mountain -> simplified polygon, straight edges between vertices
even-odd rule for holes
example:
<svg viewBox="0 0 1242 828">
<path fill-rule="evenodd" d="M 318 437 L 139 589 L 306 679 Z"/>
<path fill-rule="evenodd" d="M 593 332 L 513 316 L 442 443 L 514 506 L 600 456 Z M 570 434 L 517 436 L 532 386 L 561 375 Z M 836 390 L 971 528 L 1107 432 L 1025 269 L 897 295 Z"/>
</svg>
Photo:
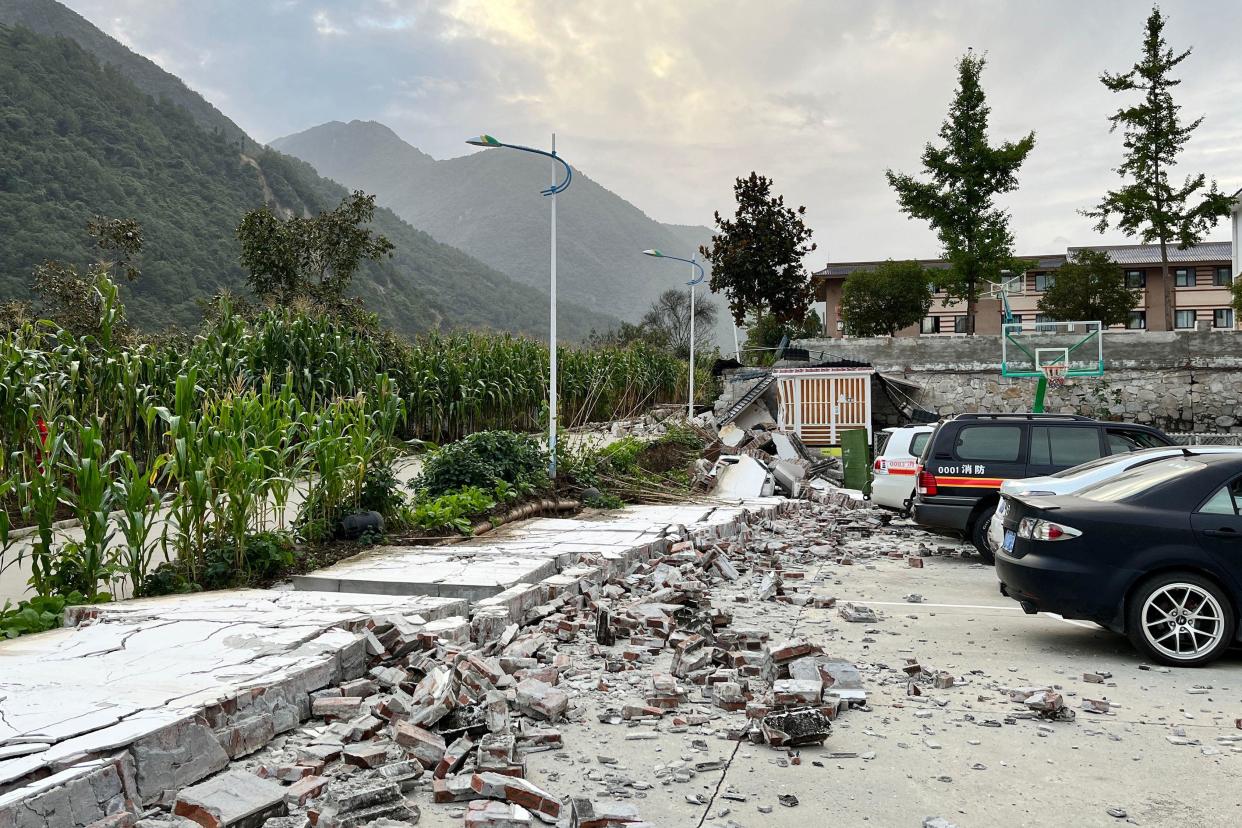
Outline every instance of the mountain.
<svg viewBox="0 0 1242 828">
<path fill-rule="evenodd" d="M 69 38 L 96 57 L 101 63 L 115 66 L 141 90 L 157 99 L 166 99 L 186 110 L 197 123 L 210 131 L 219 130 L 227 139 L 248 139 L 242 129 L 199 95 L 191 90 L 178 78 L 166 72 L 152 61 L 132 51 L 103 32 L 71 9 L 50 0 L 0 0 L 0 25 L 23 27 L 41 35 Z"/>
<path fill-rule="evenodd" d="M 81 18 L 50 0 L 0 0 L 0 239 L 0 299 L 29 297 L 31 268 L 49 258 L 84 264 L 93 258 L 84 227 L 95 214 L 139 219 L 146 244 L 139 263 L 144 276 L 125 290 L 130 320 L 142 327 L 191 326 L 200 318 L 199 302 L 222 290 L 245 291 L 234 230 L 245 211 L 269 203 L 281 210 L 305 214 L 333 208 L 347 192 L 303 162 L 259 145 L 174 77 L 116 43 Z M 525 285 L 414 228 L 387 210 L 378 210 L 373 226 L 397 246 L 391 259 L 364 265 L 354 278 L 354 291 L 392 327 L 405 334 L 450 327 L 494 328 L 542 336 L 547 324 L 547 293 Z M 563 338 L 582 339 L 592 330 L 615 326 L 616 317 L 566 305 L 559 316 Z M 35 22 L 45 35 L 24 27 Z"/>
<path fill-rule="evenodd" d="M 387 126 L 371 121 L 330 122 L 274 141 L 271 146 L 309 162 L 319 173 L 346 186 L 376 193 L 379 202 L 439 240 L 461 249 L 529 286 L 542 287 L 548 283 L 549 229 L 547 200 L 538 193 L 551 182 L 552 161 L 524 153 L 496 150 L 482 151 L 446 160 L 436 160 L 407 143 Z M 643 249 L 654 248 L 687 258 L 711 238 L 708 228 L 661 224 L 575 168 L 572 186 L 558 197 L 558 290 L 563 297 L 602 312 L 635 321 L 661 291 L 684 284 L 690 268 L 641 256 Z"/>
</svg>

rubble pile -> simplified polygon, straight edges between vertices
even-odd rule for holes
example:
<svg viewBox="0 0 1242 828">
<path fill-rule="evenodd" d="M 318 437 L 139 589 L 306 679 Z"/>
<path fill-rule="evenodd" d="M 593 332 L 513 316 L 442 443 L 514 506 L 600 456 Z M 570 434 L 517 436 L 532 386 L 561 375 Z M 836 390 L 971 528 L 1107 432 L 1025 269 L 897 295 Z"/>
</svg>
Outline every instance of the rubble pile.
<svg viewBox="0 0 1242 828">
<path fill-rule="evenodd" d="M 269 828 L 349 828 L 371 824 L 414 825 L 429 802 L 458 810 L 466 826 L 509 826 L 554 823 L 576 826 L 643 825 L 639 811 L 623 801 L 633 795 L 634 785 L 616 785 L 609 798 L 571 799 L 529 781 L 526 760 L 534 752 L 563 750 L 562 724 L 583 714 L 577 701 L 586 694 L 611 699 L 614 691 L 641 687 L 641 695 L 602 710 L 598 721 L 621 726 L 662 723 L 674 732 L 728 719 L 717 735 L 785 749 L 824 743 L 842 710 L 867 703 L 858 669 L 805 638 L 780 638 L 765 630 L 734 627 L 731 609 L 712 600 L 717 587 L 770 583 L 771 600 L 794 604 L 812 602 L 790 560 L 829 555 L 829 547 L 779 539 L 784 521 L 763 520 L 727 538 L 673 528 L 665 543 L 630 561 L 583 553 L 577 564 L 535 586 L 527 583 L 475 603 L 471 618 L 380 617 L 364 632 L 368 668 L 361 678 L 309 694 L 311 722 L 279 737 L 223 774 L 168 797 L 168 814 L 218 828 L 245 823 Z M 831 539 L 868 523 L 848 511 L 807 504 L 800 516 L 819 538 Z M 724 765 L 721 759 L 657 769 L 655 778 L 674 782 Z M 161 821 L 160 811 L 137 823 L 147 828 L 177 824 Z"/>
<path fill-rule="evenodd" d="M 696 425 L 708 444 L 703 457 L 696 465 L 695 485 L 700 490 L 731 498 L 750 498 L 775 494 L 845 504 L 836 494 L 842 480 L 840 460 L 815 454 L 794 434 L 760 426 L 746 430 L 733 423 L 726 424 L 717 431 L 710 419 Z"/>
</svg>

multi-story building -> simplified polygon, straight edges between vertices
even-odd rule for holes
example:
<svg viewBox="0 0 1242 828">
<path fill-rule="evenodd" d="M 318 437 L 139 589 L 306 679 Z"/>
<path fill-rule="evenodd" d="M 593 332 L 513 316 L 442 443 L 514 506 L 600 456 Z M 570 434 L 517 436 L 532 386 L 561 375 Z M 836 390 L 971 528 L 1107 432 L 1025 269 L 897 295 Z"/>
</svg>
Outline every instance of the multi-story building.
<svg viewBox="0 0 1242 828">
<path fill-rule="evenodd" d="M 1159 246 L 1155 245 L 1116 245 L 1068 248 L 1065 254 L 1020 257 L 1034 262 L 1025 273 L 1011 278 L 1008 301 L 1018 321 L 1050 321 L 1038 312 L 1039 299 L 1056 278 L 1058 269 L 1079 249 L 1103 250 L 1122 268 L 1128 285 L 1142 290 L 1141 298 L 1125 324 L 1114 326 L 1118 330 L 1166 330 L 1164 311 L 1165 289 L 1174 291 L 1174 329 L 1210 328 L 1217 330 L 1238 329 L 1230 288 L 1240 269 L 1238 249 L 1242 230 L 1242 190 L 1233 215 L 1234 242 L 1206 242 L 1183 250 L 1168 248 L 1170 287 L 1164 284 Z M 840 337 L 846 334 L 840 315 L 841 288 L 851 273 L 876 267 L 880 262 L 832 263 L 812 275 L 818 300 L 824 302 L 825 336 Z M 966 305 L 962 302 L 949 303 L 944 292 L 932 285 L 934 300 L 928 316 L 921 323 L 897 332 L 901 336 L 966 334 L 967 330 Z M 980 301 L 974 326 L 977 333 L 999 333 L 1000 309 L 997 301 Z M 924 260 L 919 263 L 931 271 L 948 269 L 944 260 Z"/>
</svg>

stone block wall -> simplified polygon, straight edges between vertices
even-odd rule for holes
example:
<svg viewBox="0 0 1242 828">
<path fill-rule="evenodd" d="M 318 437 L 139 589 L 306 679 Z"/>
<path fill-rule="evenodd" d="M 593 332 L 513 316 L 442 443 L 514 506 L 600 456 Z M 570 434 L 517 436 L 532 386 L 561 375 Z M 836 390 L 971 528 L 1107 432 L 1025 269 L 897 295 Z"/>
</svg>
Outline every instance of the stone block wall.
<svg viewBox="0 0 1242 828">
<path fill-rule="evenodd" d="M 1106 373 L 1103 377 L 1071 379 L 1063 389 L 1049 389 L 1045 407 L 1048 412 L 1073 413 L 1152 425 L 1167 431 L 1242 432 L 1242 332 L 1222 331 L 1104 333 Z M 922 406 L 943 415 L 972 411 L 1029 411 L 1033 403 L 1037 380 L 1007 378 L 1000 376 L 1000 342 L 997 336 L 801 340 L 794 345 L 834 356 L 867 361 L 885 375 L 910 381 L 920 389 L 911 395 Z M 879 403 L 884 395 L 873 387 L 873 413 L 877 426 L 897 424 L 901 417 L 891 405 Z"/>
</svg>

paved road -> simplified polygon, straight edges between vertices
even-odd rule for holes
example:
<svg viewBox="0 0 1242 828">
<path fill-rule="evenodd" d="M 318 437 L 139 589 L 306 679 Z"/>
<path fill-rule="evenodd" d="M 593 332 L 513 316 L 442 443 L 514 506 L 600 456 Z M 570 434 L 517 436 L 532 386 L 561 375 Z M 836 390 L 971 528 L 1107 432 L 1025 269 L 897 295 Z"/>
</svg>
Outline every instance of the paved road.
<svg viewBox="0 0 1242 828">
<path fill-rule="evenodd" d="M 602 798 L 610 783 L 647 782 L 651 790 L 626 789 L 645 820 L 661 826 L 921 826 L 925 817 L 940 816 L 963 828 L 987 826 L 1242 825 L 1242 790 L 1237 783 L 1241 756 L 1217 737 L 1242 737 L 1234 722 L 1242 713 L 1242 658 L 1235 654 L 1206 669 L 1171 671 L 1144 664 L 1124 639 L 1090 625 L 1049 616 L 1028 616 L 997 592 L 993 572 L 970 557 L 931 557 L 920 571 L 900 560 L 876 559 L 847 567 L 824 561 L 807 567 L 815 594 L 868 603 L 882 614 L 879 624 L 845 624 L 835 611 L 734 599 L 752 593 L 748 585 L 717 591 L 716 603 L 735 610 L 734 626 L 808 636 L 830 653 L 859 663 L 870 695 L 870 709 L 843 713 L 824 748 L 804 748 L 797 766 L 784 751 L 723 739 L 724 724 L 739 717 L 722 715 L 706 727 L 669 733 L 668 716 L 661 725 L 600 725 L 596 713 L 639 698 L 652 671 L 669 668 L 667 654 L 634 673 L 596 675 L 577 681 L 580 722 L 564 727 L 565 753 L 530 756 L 530 779 L 559 794 L 579 793 Z M 1005 719 L 1023 709 L 1007 700 L 1002 688 L 1055 684 L 1076 709 L 1084 696 L 1110 699 L 1116 710 L 1104 716 L 1079 711 L 1074 722 Z M 967 680 L 948 691 L 925 688 L 927 703 L 910 702 L 900 668 L 908 657 Z M 724 759 L 726 770 L 700 773 L 687 783 L 661 783 L 656 766 Z M 909 549 L 926 536 L 886 533 L 856 545 L 864 548 Z M 460 825 L 442 806 L 424 808 L 423 825 Z M 1105 685 L 1084 683 L 1085 671 L 1108 671 L 1114 676 Z M 777 803 L 779 793 L 795 793 L 801 804 L 790 809 Z M 1182 732 L 1197 744 L 1175 745 L 1166 737 Z M 580 663 L 590 663 L 589 645 L 579 645 Z M 725 790 L 746 796 L 745 803 L 723 799 Z M 921 605 L 903 599 L 914 591 L 926 597 Z M 601 678 L 614 687 L 606 693 L 593 688 Z M 966 547 L 932 537 L 936 546 Z M 1109 808 L 1122 809 L 1126 817 L 1109 816 Z M 701 796 L 707 805 L 687 801 Z"/>
</svg>

